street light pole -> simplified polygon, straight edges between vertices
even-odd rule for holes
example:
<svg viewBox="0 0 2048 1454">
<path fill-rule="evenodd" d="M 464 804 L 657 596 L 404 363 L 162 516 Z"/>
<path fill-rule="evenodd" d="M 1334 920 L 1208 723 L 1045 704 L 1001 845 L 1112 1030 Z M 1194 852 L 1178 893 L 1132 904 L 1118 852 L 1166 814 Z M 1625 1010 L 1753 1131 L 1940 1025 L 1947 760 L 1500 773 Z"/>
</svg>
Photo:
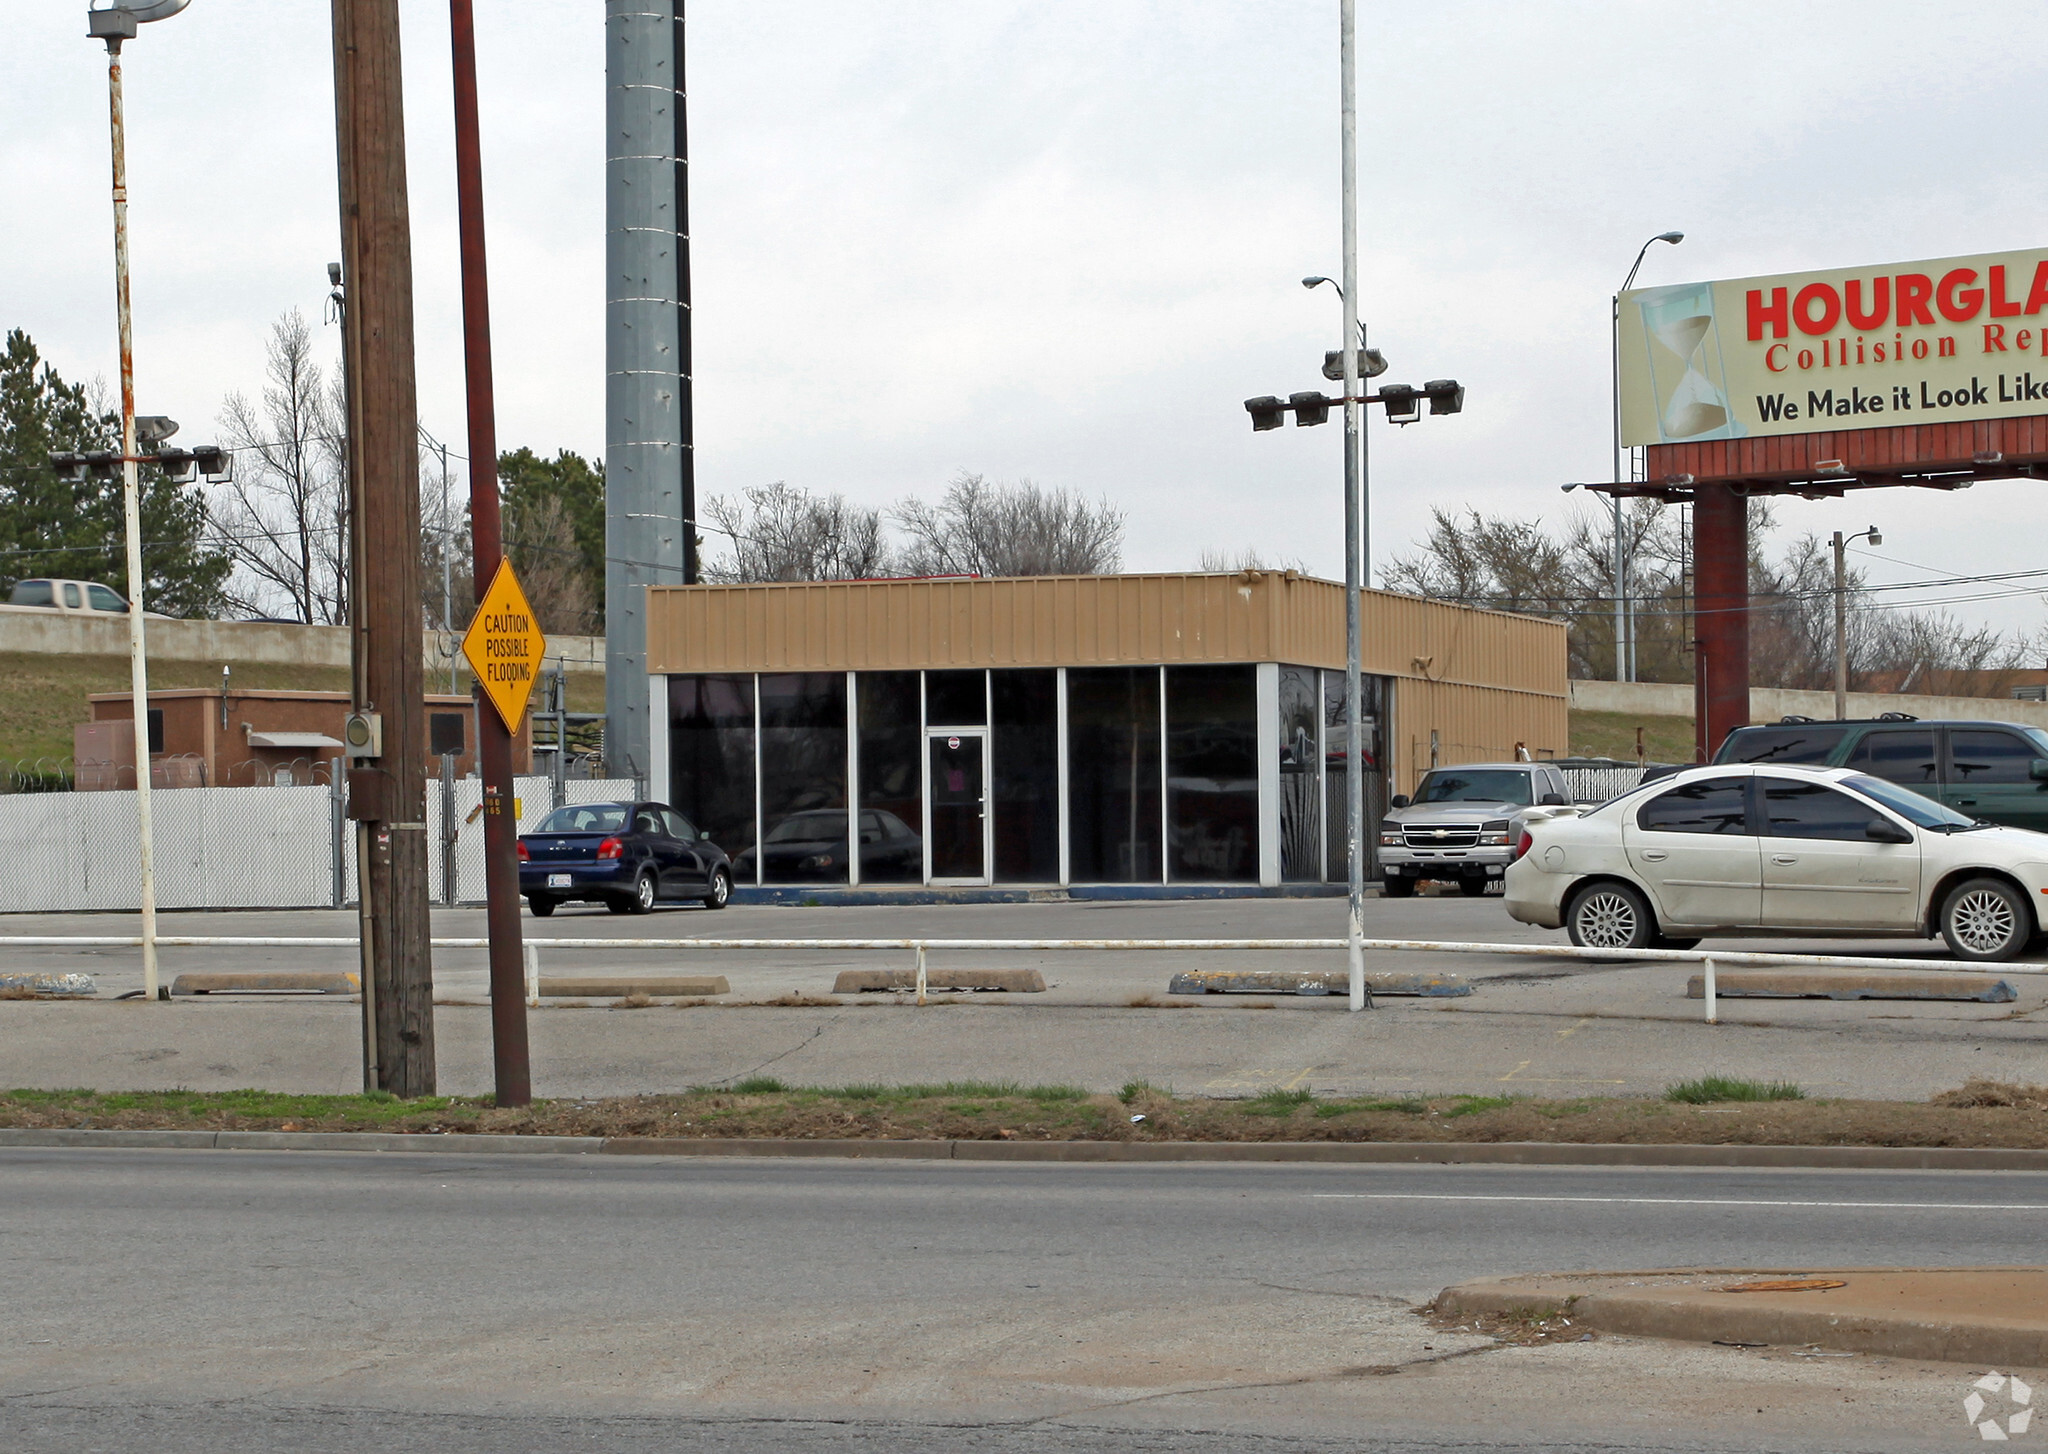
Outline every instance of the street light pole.
<svg viewBox="0 0 2048 1454">
<path fill-rule="evenodd" d="M 1835 720 L 1846 720 L 1847 670 L 1846 613 L 1846 546 L 1849 540 L 1868 538 L 1873 545 L 1882 545 L 1882 535 L 1873 525 L 1864 531 L 1845 537 L 1841 531 L 1834 531 L 1831 538 L 1834 569 L 1835 663 Z"/>
<path fill-rule="evenodd" d="M 127 210 L 124 104 L 121 59 L 121 43 L 136 36 L 138 22 L 163 19 L 183 8 L 186 0 L 159 0 L 156 4 L 88 11 L 89 37 L 105 42 L 108 59 L 122 441 L 121 446 L 132 709 L 136 774 L 142 956 L 145 1001 L 156 1001 L 159 992 L 145 637 L 145 577 L 142 557 Z"/>
<path fill-rule="evenodd" d="M 1611 571 L 1614 587 L 1615 680 L 1619 682 L 1635 680 L 1635 647 L 1632 605 L 1627 587 L 1627 560 L 1623 539 L 1623 499 L 1618 491 L 1612 494 L 1613 530 Z M 1675 245 L 1683 241 L 1683 232 L 1669 231 L 1650 238 L 1643 245 L 1621 288 L 1611 298 L 1610 339 L 1611 349 L 1612 455 L 1613 481 L 1621 483 L 1621 431 L 1619 381 L 1619 295 L 1629 290 L 1650 246 L 1660 241 Z"/>
<path fill-rule="evenodd" d="M 1361 705 L 1361 589 L 1365 576 L 1363 550 L 1366 525 L 1363 492 L 1363 446 L 1357 296 L 1356 140 L 1356 0 L 1340 0 L 1341 163 L 1344 432 L 1345 544 L 1347 657 L 1346 661 L 1347 943 L 1350 1010 L 1371 1008 L 1372 998 L 1365 981 L 1362 941 L 1364 852 Z"/>
</svg>

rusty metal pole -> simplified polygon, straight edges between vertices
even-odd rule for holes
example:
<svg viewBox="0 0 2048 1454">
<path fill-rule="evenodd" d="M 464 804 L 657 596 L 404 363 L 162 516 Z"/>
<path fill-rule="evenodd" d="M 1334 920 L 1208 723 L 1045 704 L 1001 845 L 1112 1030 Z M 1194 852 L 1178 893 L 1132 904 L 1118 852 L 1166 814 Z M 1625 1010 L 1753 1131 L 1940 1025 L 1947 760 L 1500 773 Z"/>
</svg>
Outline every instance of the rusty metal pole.
<svg viewBox="0 0 2048 1454">
<path fill-rule="evenodd" d="M 142 955 L 145 1003 L 159 999 L 155 889 L 153 871 L 153 839 L 144 612 L 146 581 L 142 556 L 128 239 L 124 104 L 120 55 L 123 36 L 117 29 L 103 33 L 108 55 L 119 355 L 123 508 L 128 594 L 129 648 L 136 779 Z"/>
<path fill-rule="evenodd" d="M 455 139 L 469 442 L 474 591 L 479 601 L 496 575 L 503 555 L 501 532 L 472 0 L 450 0 L 454 83 Z M 511 729 L 494 707 L 483 704 L 478 686 L 479 761 L 483 787 L 484 845 L 496 1104 L 524 1107 L 532 1100 L 520 914 Z"/>
<path fill-rule="evenodd" d="M 349 815 L 364 824 L 365 862 L 360 891 L 376 933 L 364 945 L 364 1009 L 373 1017 L 379 1087 L 406 1098 L 432 1094 L 436 1088 L 425 809 L 426 743 L 414 334 L 398 0 L 332 0 L 342 252 L 349 292 L 343 332 L 350 371 L 348 437 L 355 502 L 356 593 L 351 602 L 356 708 L 383 717 L 381 756 L 360 760 L 349 776 Z"/>
<path fill-rule="evenodd" d="M 1697 694 L 1701 709 L 1698 733 L 1701 761 L 1710 761 L 1729 732 L 1749 721 L 1748 577 L 1747 500 L 1725 484 L 1702 486 L 1694 510 L 1696 592 Z"/>
</svg>

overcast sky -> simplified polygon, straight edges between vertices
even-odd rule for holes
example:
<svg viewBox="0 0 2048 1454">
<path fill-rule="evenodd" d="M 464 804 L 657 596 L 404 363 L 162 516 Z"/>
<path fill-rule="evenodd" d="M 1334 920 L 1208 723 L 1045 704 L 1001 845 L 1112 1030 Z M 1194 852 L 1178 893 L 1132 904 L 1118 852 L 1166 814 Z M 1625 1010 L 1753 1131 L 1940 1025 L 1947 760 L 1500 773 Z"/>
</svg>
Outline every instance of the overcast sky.
<svg viewBox="0 0 2048 1454">
<path fill-rule="evenodd" d="M 1337 0 L 1144 3 L 698 0 L 688 18 L 698 482 L 714 494 L 778 480 L 875 504 L 938 492 L 961 469 L 1101 494 L 1127 510 L 1130 569 L 1191 568 L 1204 548 L 1251 549 L 1341 575 L 1340 429 L 1250 433 L 1243 398 L 1320 386 L 1320 352 L 1338 345 L 1337 298 L 1297 280 L 1339 270 Z M 1645 237 L 1675 227 L 1688 240 L 1650 253 L 1641 281 L 1658 283 L 1969 253 L 2048 243 L 2039 122 L 2048 66 L 2048 9 L 2034 3 L 1563 3 L 1364 0 L 1361 35 L 1363 306 L 1397 380 L 1457 376 L 1470 389 L 1466 414 L 1371 432 L 1372 546 L 1379 561 L 1418 535 L 1430 505 L 1561 515 L 1561 482 L 1607 477 L 1609 297 Z M 183 443 L 211 437 L 224 392 L 257 387 L 270 322 L 295 306 L 317 321 L 337 238 L 328 7 L 313 0 L 199 0 L 126 50 L 139 403 L 184 421 Z M 602 7 L 597 0 L 477 0 L 500 444 L 602 453 Z M 83 37 L 85 0 L 6 0 L 0 23 L 0 326 L 25 328 L 67 377 L 115 374 L 104 52 Z M 445 4 L 404 0 L 421 420 L 446 440 L 464 437 Z M 1883 527 L 1876 580 L 2037 568 L 2044 486 L 2013 482 L 1951 496 L 1903 490 L 1780 509 L 1787 532 Z M 1960 603 L 1958 613 L 2029 631 L 2044 621 L 2040 596 Z"/>
</svg>

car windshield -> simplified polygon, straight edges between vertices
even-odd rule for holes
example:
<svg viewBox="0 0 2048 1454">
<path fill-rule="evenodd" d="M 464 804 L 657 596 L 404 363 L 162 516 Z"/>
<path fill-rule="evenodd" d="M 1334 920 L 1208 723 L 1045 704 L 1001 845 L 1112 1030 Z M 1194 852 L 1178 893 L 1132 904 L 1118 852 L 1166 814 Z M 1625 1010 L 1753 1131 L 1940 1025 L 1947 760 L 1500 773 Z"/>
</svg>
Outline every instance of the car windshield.
<svg viewBox="0 0 2048 1454">
<path fill-rule="evenodd" d="M 1843 779 L 1843 785 L 1879 802 L 1920 827 L 1942 831 L 1951 831 L 1979 826 L 1976 821 L 1906 788 L 1872 776 L 1860 775 Z"/>
<path fill-rule="evenodd" d="M 1533 803 L 1530 774 L 1510 769 L 1497 770 L 1436 770 L 1429 773 L 1418 788 L 1413 800 L 1416 805 L 1455 802 L 1497 802 L 1527 806 Z"/>
<path fill-rule="evenodd" d="M 567 806 L 554 810 L 544 817 L 533 831 L 537 833 L 574 833 L 619 832 L 625 828 L 632 806 L 623 802 Z"/>
<path fill-rule="evenodd" d="M 782 842 L 844 840 L 847 832 L 846 814 L 842 811 L 815 811 L 793 815 L 777 824 L 767 835 L 766 842 Z"/>
</svg>

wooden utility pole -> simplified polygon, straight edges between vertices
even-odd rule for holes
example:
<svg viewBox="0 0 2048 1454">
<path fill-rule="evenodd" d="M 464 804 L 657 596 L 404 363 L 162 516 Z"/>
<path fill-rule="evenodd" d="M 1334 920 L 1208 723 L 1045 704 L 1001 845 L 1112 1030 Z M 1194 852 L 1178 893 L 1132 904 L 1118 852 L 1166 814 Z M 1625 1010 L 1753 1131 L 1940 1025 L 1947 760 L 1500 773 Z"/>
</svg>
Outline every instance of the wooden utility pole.
<svg viewBox="0 0 2048 1454">
<path fill-rule="evenodd" d="M 451 0 L 451 35 L 469 446 L 474 588 L 480 604 L 497 576 L 502 556 L 474 34 L 472 0 Z M 530 1104 L 531 1090 L 521 932 L 515 786 L 512 771 L 512 727 L 493 705 L 484 704 L 479 683 L 477 720 L 483 794 L 487 911 L 496 1103 L 501 1106 Z"/>
<path fill-rule="evenodd" d="M 413 306 L 401 76 L 399 0 L 332 0 L 342 250 L 345 288 L 344 345 L 349 382 L 348 443 L 351 482 L 353 697 L 357 710 L 382 715 L 381 755 L 357 759 L 349 774 L 349 815 L 358 822 L 366 1060 L 375 1086 L 407 1098 L 436 1091 L 424 789 L 426 758 Z"/>
</svg>

